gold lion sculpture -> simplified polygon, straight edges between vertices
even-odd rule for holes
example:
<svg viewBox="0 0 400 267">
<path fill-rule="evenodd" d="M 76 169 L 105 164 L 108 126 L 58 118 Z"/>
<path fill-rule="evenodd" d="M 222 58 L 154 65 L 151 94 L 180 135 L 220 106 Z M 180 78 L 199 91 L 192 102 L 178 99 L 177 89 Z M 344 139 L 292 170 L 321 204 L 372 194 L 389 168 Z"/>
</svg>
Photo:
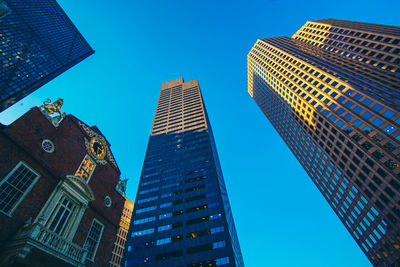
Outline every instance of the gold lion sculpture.
<svg viewBox="0 0 400 267">
<path fill-rule="evenodd" d="M 66 116 L 66 114 L 65 112 L 61 112 L 61 108 L 63 104 L 63 99 L 59 98 L 59 99 L 55 101 L 51 104 L 51 99 L 48 98 L 47 100 L 43 102 L 43 105 L 39 106 L 49 115 L 51 115 L 55 113 L 59 113 L 60 114 L 60 118 L 62 118 Z"/>
</svg>

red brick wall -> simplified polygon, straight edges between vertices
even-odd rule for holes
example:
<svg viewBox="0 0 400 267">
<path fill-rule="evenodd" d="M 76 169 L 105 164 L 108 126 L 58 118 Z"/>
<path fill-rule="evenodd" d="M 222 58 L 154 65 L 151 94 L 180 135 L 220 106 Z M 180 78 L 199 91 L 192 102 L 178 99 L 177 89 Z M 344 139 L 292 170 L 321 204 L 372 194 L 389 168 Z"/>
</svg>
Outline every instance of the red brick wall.
<svg viewBox="0 0 400 267">
<path fill-rule="evenodd" d="M 19 147 L 7 137 L 0 133 L 0 179 L 2 179 L 22 160 L 38 172 L 41 176 L 31 191 L 27 195 L 14 212 L 11 217 L 0 213 L 0 244 L 4 244 L 6 240 L 10 239 L 22 226 L 26 220 L 30 218 L 34 219 L 40 211 L 51 194 L 55 187 L 58 181 L 53 177 L 35 160 L 25 151 Z"/>
<path fill-rule="evenodd" d="M 58 127 L 54 127 L 38 108 L 33 108 L 6 128 L 0 130 L 0 179 L 2 179 L 22 160 L 42 175 L 41 177 L 27 196 L 16 209 L 11 218 L 0 212 L 0 244 L 9 239 L 23 224 L 29 217 L 35 218 L 55 188 L 62 175 L 74 175 L 84 157 L 87 153 L 84 138 L 90 139 L 80 127 L 76 118 L 71 115 L 67 115 Z M 97 164 L 88 185 L 93 191 L 95 200 L 90 203 L 84 214 L 73 241 L 79 245 L 83 245 L 94 217 L 104 224 L 103 235 L 95 259 L 95 264 L 88 262 L 88 266 L 106 266 L 111 257 L 112 250 L 124 204 L 124 199 L 115 189 L 121 172 L 109 163 L 105 165 Z M 51 153 L 45 153 L 40 145 L 44 139 L 50 139 L 55 145 L 55 151 Z M 104 205 L 104 198 L 107 194 L 112 200 L 112 206 L 108 208 Z"/>
</svg>

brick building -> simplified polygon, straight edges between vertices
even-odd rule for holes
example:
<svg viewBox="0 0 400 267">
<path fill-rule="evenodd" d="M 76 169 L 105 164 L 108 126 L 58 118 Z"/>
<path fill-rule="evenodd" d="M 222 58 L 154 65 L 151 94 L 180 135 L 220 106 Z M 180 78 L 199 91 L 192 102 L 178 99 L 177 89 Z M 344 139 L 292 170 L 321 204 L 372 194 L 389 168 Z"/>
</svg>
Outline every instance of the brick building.
<svg viewBox="0 0 400 267">
<path fill-rule="evenodd" d="M 107 266 L 110 260 L 125 200 L 123 196 L 115 189 L 119 181 L 120 172 L 109 148 L 109 144 L 96 126 L 90 127 L 72 115 L 61 116 L 53 118 L 35 107 L 8 126 L 0 124 L 0 266 Z"/>
</svg>

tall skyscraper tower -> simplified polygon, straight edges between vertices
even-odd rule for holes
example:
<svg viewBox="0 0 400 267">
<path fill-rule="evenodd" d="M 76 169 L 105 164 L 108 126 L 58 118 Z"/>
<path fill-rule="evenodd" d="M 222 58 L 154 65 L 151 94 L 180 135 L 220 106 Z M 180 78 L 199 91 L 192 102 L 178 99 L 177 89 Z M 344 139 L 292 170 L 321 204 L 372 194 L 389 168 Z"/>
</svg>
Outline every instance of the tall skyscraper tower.
<svg viewBox="0 0 400 267">
<path fill-rule="evenodd" d="M 400 70 L 399 66 L 400 44 L 400 27 L 328 19 L 306 23 L 292 38 L 284 37 L 258 39 L 248 55 L 248 89 L 249 93 L 284 140 L 360 247 L 374 265 L 383 266 L 390 266 L 400 262 L 400 148 Z"/>
<path fill-rule="evenodd" d="M 211 266 L 244 266 L 223 177 L 212 132 L 197 79 L 185 82 L 180 78 L 162 84 L 145 159 L 132 217 L 130 230 L 126 247 L 126 266 L 183 266 L 188 267 Z"/>
<path fill-rule="evenodd" d="M 0 112 L 12 105 L 89 56 L 94 52 L 55 0 L 0 0 L 0 60 L 1 64 L 0 73 Z"/>
</svg>

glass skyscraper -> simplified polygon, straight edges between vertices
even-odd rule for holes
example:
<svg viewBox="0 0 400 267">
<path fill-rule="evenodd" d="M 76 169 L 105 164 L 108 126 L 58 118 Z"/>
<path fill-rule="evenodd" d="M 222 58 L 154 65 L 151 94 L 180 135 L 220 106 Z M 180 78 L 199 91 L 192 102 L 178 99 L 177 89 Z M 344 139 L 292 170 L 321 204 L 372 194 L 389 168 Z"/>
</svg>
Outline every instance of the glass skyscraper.
<svg viewBox="0 0 400 267">
<path fill-rule="evenodd" d="M 185 82 L 180 78 L 162 84 L 139 185 L 124 257 L 126 266 L 182 266 L 187 267 L 214 266 L 244 266 L 242 257 L 221 169 L 211 128 L 197 80 Z"/>
<path fill-rule="evenodd" d="M 0 62 L 1 66 L 0 75 L 0 112 L 20 100 L 90 55 L 94 52 L 55 0 L 0 0 Z"/>
<path fill-rule="evenodd" d="M 294 154 L 360 247 L 375 266 L 397 266 L 400 262 L 400 83 L 400 27 L 329 19 L 307 22 L 292 38 L 282 37 L 258 39 L 248 55 L 248 89 L 249 93 Z"/>
</svg>

